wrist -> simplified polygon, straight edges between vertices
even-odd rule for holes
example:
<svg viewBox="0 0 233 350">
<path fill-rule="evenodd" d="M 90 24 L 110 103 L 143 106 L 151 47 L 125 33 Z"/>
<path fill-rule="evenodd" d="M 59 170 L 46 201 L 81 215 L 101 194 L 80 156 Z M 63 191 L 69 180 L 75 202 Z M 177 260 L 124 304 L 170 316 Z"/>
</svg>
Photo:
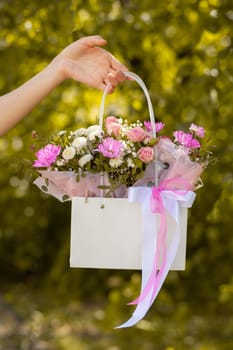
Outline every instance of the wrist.
<svg viewBox="0 0 233 350">
<path fill-rule="evenodd" d="M 66 73 L 66 60 L 62 57 L 55 57 L 51 62 L 46 68 L 48 75 L 53 82 L 54 86 L 57 86 L 67 79 L 68 77 Z"/>
</svg>

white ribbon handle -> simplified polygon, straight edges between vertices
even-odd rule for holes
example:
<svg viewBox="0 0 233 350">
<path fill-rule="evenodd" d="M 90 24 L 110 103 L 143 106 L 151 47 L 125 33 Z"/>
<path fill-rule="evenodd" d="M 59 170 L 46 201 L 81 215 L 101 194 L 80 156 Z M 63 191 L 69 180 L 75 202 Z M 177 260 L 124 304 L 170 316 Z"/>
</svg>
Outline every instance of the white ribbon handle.
<svg viewBox="0 0 233 350">
<path fill-rule="evenodd" d="M 136 81 L 141 87 L 146 97 L 149 111 L 149 115 L 152 128 L 153 137 L 156 137 L 156 135 L 155 120 L 153 108 L 149 93 L 147 88 L 145 84 L 141 78 L 136 74 L 132 72 L 124 72 L 125 76 L 128 77 L 129 77 Z M 102 130 L 104 113 L 105 100 L 108 93 L 108 86 L 106 86 L 102 98 L 99 111 L 99 125 L 101 128 Z"/>
<path fill-rule="evenodd" d="M 153 137 L 156 138 L 156 132 L 155 119 L 153 107 L 148 90 L 145 84 L 141 78 L 136 74 L 132 72 L 124 72 L 125 76 L 128 77 L 132 78 L 134 80 L 139 84 L 143 91 L 146 97 L 151 125 Z M 104 110 L 106 97 L 108 93 L 108 86 L 106 86 L 102 98 L 99 111 L 99 125 L 101 129 L 103 128 Z M 156 161 L 155 162 L 155 181 L 156 187 L 158 184 L 158 165 Z M 155 157 L 156 155 L 156 150 L 154 147 Z"/>
</svg>

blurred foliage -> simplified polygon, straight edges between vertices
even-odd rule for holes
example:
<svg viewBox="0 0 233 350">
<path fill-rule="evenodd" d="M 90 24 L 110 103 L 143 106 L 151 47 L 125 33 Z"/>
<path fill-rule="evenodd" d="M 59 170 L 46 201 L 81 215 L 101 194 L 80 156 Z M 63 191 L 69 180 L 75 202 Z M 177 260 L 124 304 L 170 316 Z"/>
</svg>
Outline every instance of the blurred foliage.
<svg viewBox="0 0 233 350">
<path fill-rule="evenodd" d="M 108 40 L 107 48 L 133 71 L 142 77 L 150 91 L 157 118 L 166 123 L 166 132 L 184 127 L 192 122 L 203 125 L 214 140 L 218 162 L 203 175 L 204 188 L 198 191 L 196 201 L 190 212 L 187 255 L 187 267 L 185 272 L 170 272 L 158 299 L 145 319 L 132 329 L 114 332 L 113 327 L 129 317 L 131 309 L 122 306 L 138 294 L 140 283 L 140 274 L 129 271 L 117 271 L 69 269 L 69 248 L 70 204 L 62 204 L 40 192 L 32 185 L 30 176 L 26 177 L 21 167 L 23 159 L 33 158 L 31 131 L 35 129 L 45 138 L 55 131 L 89 125 L 96 121 L 101 93 L 71 81 L 65 82 L 53 92 L 22 122 L 0 140 L 0 183 L 1 187 L 0 206 L 1 211 L 0 232 L 0 264 L 1 282 L 0 311 L 3 322 L 0 326 L 0 349 L 103 349 L 116 350 L 129 348 L 167 350 L 197 349 L 202 350 L 229 350 L 233 348 L 233 329 L 232 306 L 233 288 L 232 269 L 233 263 L 232 214 L 233 208 L 232 173 L 233 153 L 232 130 L 233 91 L 232 30 L 233 15 L 232 0 L 191 0 L 143 1 L 115 0 L 111 1 L 89 0 L 40 0 L 28 1 L 0 0 L 0 94 L 4 94 L 24 82 L 43 68 L 59 51 L 73 40 L 85 36 L 99 33 Z M 107 100 L 106 112 L 142 120 L 148 118 L 144 97 L 134 82 L 125 82 Z"/>
</svg>

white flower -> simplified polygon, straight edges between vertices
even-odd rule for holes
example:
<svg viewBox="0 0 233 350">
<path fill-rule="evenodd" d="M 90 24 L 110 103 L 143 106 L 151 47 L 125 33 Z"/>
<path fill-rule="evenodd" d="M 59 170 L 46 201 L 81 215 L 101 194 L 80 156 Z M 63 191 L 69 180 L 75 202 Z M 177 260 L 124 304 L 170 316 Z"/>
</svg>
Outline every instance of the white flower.
<svg viewBox="0 0 233 350">
<path fill-rule="evenodd" d="M 148 145 L 151 139 L 150 137 L 146 137 L 143 141 L 143 144 Z"/>
<path fill-rule="evenodd" d="M 86 154 L 80 158 L 79 161 L 79 165 L 82 167 L 87 163 L 93 159 L 93 156 L 90 154 Z"/>
<path fill-rule="evenodd" d="M 120 158 L 111 158 L 109 162 L 109 165 L 114 168 L 116 168 L 120 166 L 123 162 L 122 158 L 118 157 Z"/>
<path fill-rule="evenodd" d="M 81 128 L 73 132 L 72 133 L 73 136 L 87 136 L 87 129 L 83 128 Z"/>
<path fill-rule="evenodd" d="M 58 133 L 59 136 L 64 136 L 62 135 L 66 134 L 66 131 L 63 130 Z"/>
<path fill-rule="evenodd" d="M 135 165 L 131 158 L 129 158 L 128 157 L 127 162 L 128 167 L 134 168 L 135 166 Z"/>
<path fill-rule="evenodd" d="M 74 147 L 70 146 L 66 147 L 62 153 L 63 158 L 66 160 L 72 159 L 75 155 L 76 151 Z"/>
<path fill-rule="evenodd" d="M 128 148 L 128 147 L 127 143 L 123 140 L 121 141 L 122 145 L 122 149 L 127 150 Z"/>
<path fill-rule="evenodd" d="M 76 137 L 72 143 L 72 146 L 76 148 L 77 150 L 78 151 L 85 147 L 87 145 L 87 141 L 86 137 L 80 136 L 81 137 Z"/>
<path fill-rule="evenodd" d="M 56 166 L 62 166 L 66 165 L 66 163 L 64 159 L 60 159 L 62 160 L 57 160 L 56 164 L 58 165 Z"/>
<path fill-rule="evenodd" d="M 101 127 L 97 125 L 93 125 L 93 126 L 88 127 L 87 131 L 88 139 L 91 141 L 95 140 L 96 137 L 101 138 L 102 136 L 102 132 L 103 134 Z"/>
<path fill-rule="evenodd" d="M 91 125 L 93 126 L 89 126 L 87 129 L 87 135 L 88 135 L 93 132 L 101 129 L 99 125 Z"/>
</svg>

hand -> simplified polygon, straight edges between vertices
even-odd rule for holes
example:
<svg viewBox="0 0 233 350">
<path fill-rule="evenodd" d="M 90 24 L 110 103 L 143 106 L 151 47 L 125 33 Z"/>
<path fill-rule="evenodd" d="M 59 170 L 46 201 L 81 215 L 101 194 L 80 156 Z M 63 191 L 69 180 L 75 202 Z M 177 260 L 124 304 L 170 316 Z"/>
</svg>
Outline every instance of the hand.
<svg viewBox="0 0 233 350">
<path fill-rule="evenodd" d="M 108 51 L 96 46 L 103 46 L 107 43 L 100 35 L 93 36 L 85 37 L 71 44 L 67 47 L 55 58 L 53 62 L 59 62 L 60 71 L 64 78 L 64 79 L 71 78 L 92 87 L 104 90 L 108 84 L 108 92 L 111 93 L 118 84 L 126 79 L 124 72 L 129 70 L 112 55 Z"/>
</svg>

